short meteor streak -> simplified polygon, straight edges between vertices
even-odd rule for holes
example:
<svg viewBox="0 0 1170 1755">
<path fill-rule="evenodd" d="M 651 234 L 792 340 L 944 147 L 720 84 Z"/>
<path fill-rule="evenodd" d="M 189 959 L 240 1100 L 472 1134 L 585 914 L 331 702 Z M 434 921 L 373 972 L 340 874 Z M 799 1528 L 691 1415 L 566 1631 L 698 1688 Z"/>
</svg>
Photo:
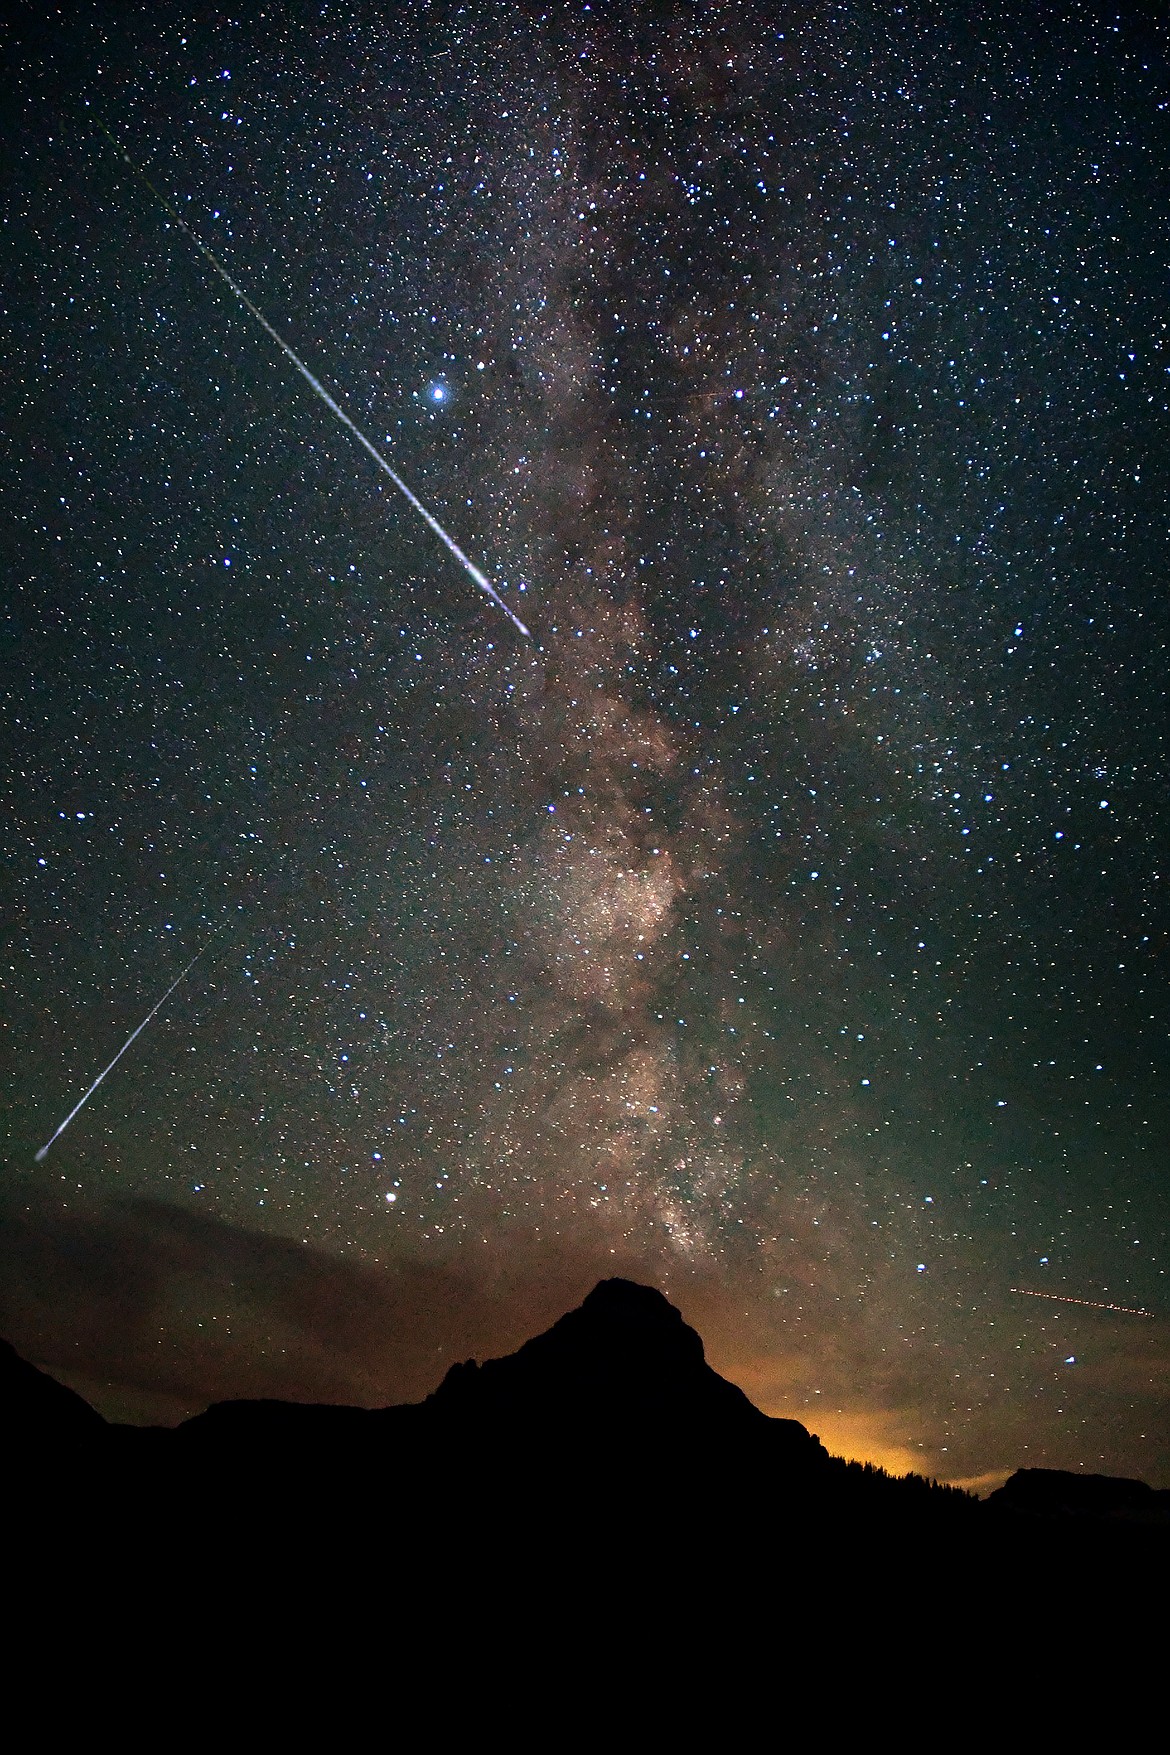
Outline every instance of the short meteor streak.
<svg viewBox="0 0 1170 1755">
<path fill-rule="evenodd" d="M 39 1163 L 43 1160 L 54 1143 L 67 1128 L 122 1057 L 151 1022 L 169 998 L 207 951 L 226 924 L 226 920 L 187 964 L 128 1038 L 111 1061 L 98 1076 L 44 1146 L 35 1153 L 35 1161 Z"/>
<path fill-rule="evenodd" d="M 1120 1314 L 1129 1314 L 1142 1317 L 1152 1317 L 1153 1313 L 1142 1308 L 1121 1306 L 1113 1303 L 1092 1301 L 1072 1296 L 1054 1294 L 1013 1286 L 1008 1289 L 1015 1294 L 1053 1301 Z"/>
<path fill-rule="evenodd" d="M 244 307 L 298 371 L 317 396 L 352 434 L 465 570 L 480 590 L 506 615 L 525 638 L 533 639 L 531 631 L 507 604 L 482 570 L 475 565 L 358 426 L 332 396 L 232 277 L 224 266 L 138 166 L 96 115 L 95 123 L 135 177 L 139 180 Z"/>
</svg>

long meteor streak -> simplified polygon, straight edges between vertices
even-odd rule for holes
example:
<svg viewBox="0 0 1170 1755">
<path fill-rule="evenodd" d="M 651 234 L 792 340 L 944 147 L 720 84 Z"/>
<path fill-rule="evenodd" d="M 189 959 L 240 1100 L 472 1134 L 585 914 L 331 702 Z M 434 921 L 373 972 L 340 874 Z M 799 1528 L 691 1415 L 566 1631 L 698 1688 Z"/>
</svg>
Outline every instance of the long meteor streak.
<svg viewBox="0 0 1170 1755">
<path fill-rule="evenodd" d="M 1015 1294 L 1053 1301 L 1121 1314 L 1129 1314 L 1142 1317 L 1151 1317 L 1153 1313 L 1142 1308 L 1122 1306 L 1114 1303 L 1093 1301 L 1067 1295 L 1054 1294 L 1012 1286 L 1008 1290 Z"/>
<path fill-rule="evenodd" d="M 126 1052 L 152 1021 L 175 990 L 184 980 L 227 924 L 226 920 L 191 959 L 124 1043 L 110 1062 L 97 1077 L 78 1102 L 57 1128 L 49 1140 L 35 1154 L 35 1162 L 41 1162 L 57 1139 L 66 1129 Z"/>
<path fill-rule="evenodd" d="M 531 640 L 531 631 L 502 598 L 486 575 L 471 560 L 399 475 L 367 436 L 336 401 L 233 278 L 215 255 L 184 220 L 171 203 L 154 185 L 97 116 L 92 119 L 132 173 L 144 186 L 248 312 L 293 365 L 324 404 L 352 434 L 469 575 L 476 585 L 511 621 L 522 635 Z"/>
</svg>

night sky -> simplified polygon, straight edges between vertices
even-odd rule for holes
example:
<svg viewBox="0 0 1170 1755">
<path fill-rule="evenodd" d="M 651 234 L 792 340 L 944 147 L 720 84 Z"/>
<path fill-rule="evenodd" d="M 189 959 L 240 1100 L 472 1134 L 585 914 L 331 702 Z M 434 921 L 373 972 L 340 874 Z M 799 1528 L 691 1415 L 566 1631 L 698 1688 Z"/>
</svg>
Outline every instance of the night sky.
<svg viewBox="0 0 1170 1755">
<path fill-rule="evenodd" d="M 270 1394 L 382 1403 L 426 1394 L 453 1358 L 509 1350 L 613 1271 L 661 1285 L 705 1335 L 709 1357 L 770 1412 L 799 1417 L 834 1450 L 985 1487 L 1022 1463 L 1110 1471 L 1170 1486 L 1167 1176 L 1167 216 L 1168 34 L 1143 8 L 810 4 L 285 6 L 220 15 L 168 5 L 20 9 L 8 35 L 9 140 L 3 170 L 4 893 L 0 1001 L 7 1079 L 0 1318 L 13 1343 L 117 1417 L 173 1421 L 219 1395 Z M 531 643 L 482 594 L 118 159 L 96 113 L 532 629 Z M 190 958 L 228 925 L 41 1163 L 34 1154 Z"/>
</svg>

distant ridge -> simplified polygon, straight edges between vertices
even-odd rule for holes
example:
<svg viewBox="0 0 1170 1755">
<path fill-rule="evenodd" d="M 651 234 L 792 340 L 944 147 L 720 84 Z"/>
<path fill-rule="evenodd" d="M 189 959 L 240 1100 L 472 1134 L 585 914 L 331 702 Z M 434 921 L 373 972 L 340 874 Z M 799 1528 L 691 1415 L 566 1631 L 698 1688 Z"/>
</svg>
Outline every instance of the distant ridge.
<svg viewBox="0 0 1170 1755">
<path fill-rule="evenodd" d="M 1010 1511 L 1032 1516 L 1166 1521 L 1170 1528 L 1170 1490 L 1157 1490 L 1140 1481 L 1128 1478 L 1036 1468 L 1018 1469 L 1001 1487 L 989 1496 L 988 1503 Z"/>
</svg>

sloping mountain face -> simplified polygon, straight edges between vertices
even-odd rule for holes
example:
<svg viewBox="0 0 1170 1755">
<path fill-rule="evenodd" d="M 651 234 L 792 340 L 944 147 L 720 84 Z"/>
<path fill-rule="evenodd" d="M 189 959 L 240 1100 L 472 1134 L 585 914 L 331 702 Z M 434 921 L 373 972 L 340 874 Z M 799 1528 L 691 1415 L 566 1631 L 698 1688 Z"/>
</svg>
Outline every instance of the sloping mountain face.
<svg viewBox="0 0 1170 1755">
<path fill-rule="evenodd" d="M 70 1447 L 96 1439 L 109 1430 L 104 1419 L 79 1395 L 23 1359 L 8 1342 L 0 1341 L 0 1407 L 8 1450 L 31 1450 L 39 1454 L 55 1447 Z"/>
</svg>

